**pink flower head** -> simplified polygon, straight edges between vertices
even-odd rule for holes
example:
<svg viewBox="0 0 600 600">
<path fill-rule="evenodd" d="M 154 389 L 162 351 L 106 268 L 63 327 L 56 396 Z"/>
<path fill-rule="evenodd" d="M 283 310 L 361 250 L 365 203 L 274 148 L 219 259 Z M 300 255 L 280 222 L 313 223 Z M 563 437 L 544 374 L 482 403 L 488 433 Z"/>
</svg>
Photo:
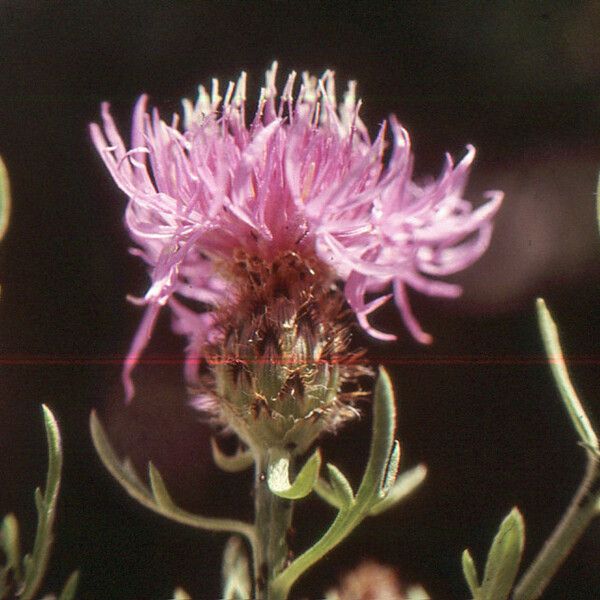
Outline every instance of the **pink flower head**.
<svg viewBox="0 0 600 600">
<path fill-rule="evenodd" d="M 392 297 L 412 335 L 423 344 L 431 341 L 412 314 L 407 298 L 406 287 L 434 296 L 457 297 L 461 287 L 435 278 L 459 272 L 477 260 L 489 245 L 493 218 L 502 200 L 502 192 L 487 192 L 488 201 L 475 209 L 462 197 L 475 150 L 471 145 L 458 165 L 447 155 L 440 177 L 422 185 L 412 181 L 413 158 L 408 134 L 393 115 L 382 124 L 373 142 L 359 116 L 361 101 L 356 101 L 354 81 L 350 83 L 341 103 L 336 102 L 333 72 L 327 70 L 319 80 L 305 73 L 294 97 L 295 73 L 291 72 L 277 102 L 276 64 L 268 71 L 253 120 L 246 124 L 246 73 L 242 73 L 236 85 L 230 82 L 222 98 L 217 80 L 213 80 L 210 94 L 200 85 L 197 103 L 183 100 L 183 124 L 176 113 L 168 125 L 155 109 L 147 113 L 147 96 L 140 97 L 134 110 L 130 150 L 125 147 L 105 102 L 102 106 L 103 127 L 92 123 L 91 134 L 95 145 L 117 185 L 130 197 L 124 219 L 137 248 L 133 250 L 150 266 L 152 283 L 144 298 L 135 301 L 148 306 L 126 360 L 124 377 L 128 398 L 134 394 L 130 374 L 149 339 L 160 308 L 168 303 L 172 310 L 174 331 L 187 336 L 187 376 L 192 381 L 203 347 L 215 333 L 213 325 L 216 312 L 231 296 L 231 282 L 220 269 L 240 251 L 269 260 L 286 251 L 316 255 L 344 284 L 344 295 L 362 327 L 374 338 L 393 341 L 394 335 L 376 330 L 366 317 Z M 393 146 L 387 167 L 382 160 L 389 126 Z M 183 297 L 201 302 L 205 312 L 194 311 L 180 301 Z"/>
</svg>

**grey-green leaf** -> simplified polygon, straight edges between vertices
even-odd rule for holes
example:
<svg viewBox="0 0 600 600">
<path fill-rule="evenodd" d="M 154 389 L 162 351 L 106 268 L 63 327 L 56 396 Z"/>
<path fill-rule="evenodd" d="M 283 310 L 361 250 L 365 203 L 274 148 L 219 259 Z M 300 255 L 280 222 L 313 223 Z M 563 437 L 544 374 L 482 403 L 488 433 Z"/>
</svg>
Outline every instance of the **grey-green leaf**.
<svg viewBox="0 0 600 600">
<path fill-rule="evenodd" d="M 296 477 L 293 483 L 290 483 L 289 476 L 290 456 L 284 451 L 275 449 L 270 452 L 269 463 L 267 469 L 267 480 L 269 488 L 273 493 L 280 497 L 292 500 L 300 499 L 308 495 L 314 488 L 319 474 L 321 462 L 321 455 L 318 448 L 306 462 Z"/>
<path fill-rule="evenodd" d="M 552 373 L 564 404 L 575 428 L 583 444 L 597 454 L 600 454 L 599 442 L 596 434 L 570 379 L 561 348 L 557 327 L 543 299 L 538 297 L 536 304 L 537 308 L 539 325 L 547 356 L 549 360 Z"/>
<path fill-rule="evenodd" d="M 0 531 L 0 536 L 1 546 L 6 558 L 6 568 L 13 570 L 16 580 L 20 581 L 20 546 L 19 527 L 18 522 L 14 514 L 10 513 L 4 517 Z"/>
<path fill-rule="evenodd" d="M 228 541 L 224 551 L 222 571 L 223 587 L 222 598 L 225 600 L 246 600 L 252 597 L 252 585 L 250 573 L 248 557 L 242 541 L 239 537 L 233 536 Z"/>
<path fill-rule="evenodd" d="M 481 600 L 504 600 L 508 598 L 518 572 L 524 546 L 525 532 L 523 517 L 516 506 L 503 521 L 494 539 L 488 555 L 481 591 Z"/>
<path fill-rule="evenodd" d="M 468 549 L 464 549 L 462 556 L 462 567 L 464 576 L 471 593 L 473 600 L 480 600 L 481 597 L 479 585 L 479 581 L 475 564 L 473 559 Z"/>
<path fill-rule="evenodd" d="M 35 494 L 36 506 L 38 513 L 38 520 L 36 534 L 32 553 L 24 558 L 24 579 L 19 595 L 22 600 L 31 600 L 38 590 L 44 576 L 49 558 L 53 535 L 52 529 L 54 524 L 56 507 L 58 497 L 62 467 L 62 451 L 60 434 L 56 420 L 47 406 L 42 406 L 48 446 L 48 469 L 44 494 L 38 488 Z"/>
<path fill-rule="evenodd" d="M 328 463 L 327 466 L 328 475 L 332 491 L 339 504 L 340 508 L 347 508 L 351 506 L 354 501 L 354 494 L 351 486 L 347 479 L 341 471 L 337 467 L 332 464 Z"/>
<path fill-rule="evenodd" d="M 74 600 L 78 585 L 79 579 L 79 571 L 74 571 L 69 577 L 58 598 L 58 600 Z"/>
<path fill-rule="evenodd" d="M 413 492 L 425 479 L 427 472 L 426 466 L 421 464 L 403 473 L 397 477 L 395 482 L 383 499 L 374 505 L 368 513 L 373 516 L 381 514 L 394 506 Z"/>
<path fill-rule="evenodd" d="M 149 470 L 149 478 L 153 495 L 159 507 L 167 511 L 171 511 L 176 510 L 176 506 L 167 490 L 163 478 L 151 461 L 148 466 Z"/>
</svg>

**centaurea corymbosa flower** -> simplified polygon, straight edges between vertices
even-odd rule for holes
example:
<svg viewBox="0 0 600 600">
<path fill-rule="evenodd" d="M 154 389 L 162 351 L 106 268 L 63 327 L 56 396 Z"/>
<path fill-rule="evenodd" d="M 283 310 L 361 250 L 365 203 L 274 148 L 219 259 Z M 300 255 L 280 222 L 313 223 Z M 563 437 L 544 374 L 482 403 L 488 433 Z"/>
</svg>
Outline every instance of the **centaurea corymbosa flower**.
<svg viewBox="0 0 600 600">
<path fill-rule="evenodd" d="M 125 219 L 138 253 L 150 267 L 152 283 L 144 298 L 135 301 L 148 306 L 129 353 L 124 375 L 128 398 L 133 394 L 130 372 L 146 346 L 161 306 L 172 308 L 174 330 L 188 338 L 186 375 L 189 383 L 197 382 L 197 361 L 217 344 L 222 352 L 238 352 L 241 332 L 231 332 L 232 319 L 240 328 L 261 313 L 260 304 L 278 303 L 276 319 L 298 320 L 299 313 L 309 314 L 311 335 L 326 338 L 336 349 L 299 351 L 299 357 L 327 358 L 344 353 L 343 332 L 331 332 L 325 322 L 341 309 L 340 294 L 331 290 L 343 283 L 343 296 L 366 332 L 377 339 L 392 340 L 396 335 L 375 330 L 366 317 L 392 297 L 412 335 L 423 344 L 431 341 L 412 314 L 407 297 L 407 287 L 432 296 L 456 297 L 460 286 L 436 279 L 462 270 L 478 259 L 489 245 L 493 218 L 502 200 L 502 192 L 488 192 L 488 201 L 476 209 L 462 197 L 476 149 L 468 145 L 465 157 L 455 166 L 449 154 L 439 178 L 421 186 L 412 180 L 413 158 L 408 134 L 393 115 L 382 124 L 373 142 L 360 118 L 353 81 L 340 104 L 336 102 L 333 72 L 328 71 L 318 80 L 305 73 L 294 97 L 295 73 L 291 73 L 277 102 L 276 62 L 267 73 L 254 118 L 246 124 L 246 73 L 220 97 L 218 80 L 213 80 L 211 95 L 201 86 L 196 104 L 184 99 L 183 124 L 176 114 L 168 125 L 155 109 L 148 114 L 146 95 L 139 99 L 134 111 L 130 150 L 126 148 L 105 103 L 102 107 L 103 127 L 91 125 L 92 139 L 117 185 L 129 196 Z M 264 342 L 272 333 L 263 321 L 262 341 L 260 352 L 280 353 L 281 340 Z M 382 159 L 389 127 L 393 146 L 387 166 Z M 291 345 L 308 343 L 300 338 L 287 340 Z M 189 300 L 199 303 L 201 310 L 191 309 Z M 297 306 L 280 302 L 283 297 Z M 272 322 L 273 313 L 262 318 Z"/>
</svg>

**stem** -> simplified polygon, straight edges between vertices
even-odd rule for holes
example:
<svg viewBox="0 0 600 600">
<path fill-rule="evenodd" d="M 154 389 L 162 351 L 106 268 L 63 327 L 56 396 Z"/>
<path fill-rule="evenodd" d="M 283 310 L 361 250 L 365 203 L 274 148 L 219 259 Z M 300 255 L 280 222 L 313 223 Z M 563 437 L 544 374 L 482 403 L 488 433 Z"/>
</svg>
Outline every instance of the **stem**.
<svg viewBox="0 0 600 600">
<path fill-rule="evenodd" d="M 267 469 L 267 455 L 262 455 L 255 461 L 255 520 L 256 542 L 254 553 L 254 570 L 255 596 L 256 600 L 284 600 L 281 596 L 272 592 L 271 583 L 274 579 L 284 568 L 288 559 L 288 532 L 291 526 L 293 505 L 292 501 L 278 497 L 269 490 L 266 477 Z"/>
<path fill-rule="evenodd" d="M 567 510 L 551 535 L 545 543 L 542 549 L 516 587 L 513 596 L 513 600 L 535 600 L 540 598 L 550 581 L 591 522 L 597 512 L 598 496 L 592 492 L 599 479 L 598 464 L 598 457 L 589 449 L 587 453 L 588 459 L 584 478 Z"/>
</svg>

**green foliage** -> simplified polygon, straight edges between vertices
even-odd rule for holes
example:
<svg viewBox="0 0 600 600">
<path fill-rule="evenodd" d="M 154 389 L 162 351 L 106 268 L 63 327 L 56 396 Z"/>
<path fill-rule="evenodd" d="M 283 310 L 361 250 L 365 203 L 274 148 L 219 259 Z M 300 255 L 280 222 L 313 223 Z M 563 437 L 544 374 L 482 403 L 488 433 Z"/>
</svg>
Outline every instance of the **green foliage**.
<svg viewBox="0 0 600 600">
<path fill-rule="evenodd" d="M 139 478 L 129 460 L 120 460 L 111 446 L 107 436 L 96 414 L 92 412 L 90 418 L 90 426 L 93 443 L 100 458 L 107 469 L 131 497 L 146 507 L 172 520 L 196 528 L 217 531 L 233 532 L 245 536 L 253 546 L 255 539 L 254 526 L 237 520 L 206 517 L 190 513 L 176 506 L 168 492 L 160 474 L 153 464 L 149 463 L 149 472 L 150 488 Z"/>
<path fill-rule="evenodd" d="M 306 462 L 292 484 L 289 479 L 290 454 L 284 450 L 276 448 L 269 451 L 269 459 L 267 469 L 267 482 L 271 492 L 280 497 L 291 500 L 296 500 L 307 496 L 314 488 L 318 477 L 321 464 L 321 455 L 318 448 Z"/>
<path fill-rule="evenodd" d="M 524 545 L 524 524 L 522 516 L 516 507 L 509 514 L 503 521 L 493 541 L 488 555 L 482 584 L 479 586 L 479 580 L 474 562 L 468 550 L 463 551 L 462 562 L 464 575 L 474 600 L 506 600 L 509 596 L 518 572 Z"/>
<path fill-rule="evenodd" d="M 339 510 L 336 518 L 320 540 L 289 564 L 270 584 L 270 598 L 275 600 L 287 597 L 291 588 L 300 576 L 348 536 L 371 512 L 376 506 L 386 499 L 389 492 L 393 487 L 399 456 L 399 448 L 394 438 L 396 423 L 395 401 L 391 381 L 384 369 L 380 369 L 379 376 L 375 390 L 373 412 L 373 433 L 368 461 L 359 489 L 355 495 L 346 477 L 333 465 L 327 464 L 329 482 L 318 480 L 314 489 L 323 498 Z"/>
<path fill-rule="evenodd" d="M 235 473 L 245 470 L 254 464 L 254 456 L 250 450 L 240 451 L 230 456 L 223 453 L 220 449 L 215 439 L 211 437 L 211 448 L 213 459 L 216 465 L 223 470 L 230 473 Z"/>
<path fill-rule="evenodd" d="M 20 553 L 20 541 L 18 521 L 12 513 L 4 518 L 0 532 L 0 545 L 6 558 L 6 563 L 0 571 L 0 599 L 16 595 L 23 600 L 31 600 L 39 589 L 46 571 L 53 541 L 53 533 L 63 460 L 60 434 L 56 420 L 48 407 L 42 405 L 48 448 L 48 467 L 45 490 L 43 493 L 39 487 L 35 491 L 35 501 L 37 513 L 37 528 L 32 552 L 25 556 L 21 566 Z M 75 593 L 79 574 L 75 572 L 69 578 L 58 600 L 73 600 Z"/>
</svg>

